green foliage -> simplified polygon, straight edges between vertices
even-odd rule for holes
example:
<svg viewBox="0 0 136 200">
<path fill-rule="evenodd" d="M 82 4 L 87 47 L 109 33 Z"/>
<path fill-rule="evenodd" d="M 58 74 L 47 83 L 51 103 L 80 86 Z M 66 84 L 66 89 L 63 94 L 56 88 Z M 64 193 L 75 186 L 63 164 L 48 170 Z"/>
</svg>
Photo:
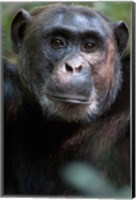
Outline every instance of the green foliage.
<svg viewBox="0 0 136 200">
<path fill-rule="evenodd" d="M 131 2 L 104 2 L 106 3 L 102 2 L 95 2 L 94 5 L 94 7 L 98 10 L 102 11 L 105 15 L 109 16 L 110 19 L 114 22 L 118 20 L 122 20 L 126 22 L 129 26 L 130 25 L 131 13 Z"/>
<path fill-rule="evenodd" d="M 81 192 L 82 192 L 82 194 L 87 196 L 99 198 L 130 198 L 131 196 L 131 191 L 130 187 L 123 187 L 122 189 L 118 189 L 113 186 L 109 181 L 104 178 L 100 172 L 95 169 L 94 168 L 87 165 L 76 162 L 73 162 L 66 165 L 61 172 L 63 179 L 71 186 L 75 189 Z"/>
</svg>

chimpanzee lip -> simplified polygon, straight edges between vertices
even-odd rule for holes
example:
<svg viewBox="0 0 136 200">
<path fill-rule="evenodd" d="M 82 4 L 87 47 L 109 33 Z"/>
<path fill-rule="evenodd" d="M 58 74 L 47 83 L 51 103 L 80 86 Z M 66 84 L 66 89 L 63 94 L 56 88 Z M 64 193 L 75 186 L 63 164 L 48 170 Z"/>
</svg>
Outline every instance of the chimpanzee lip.
<svg viewBox="0 0 136 200">
<path fill-rule="evenodd" d="M 49 99 L 56 101 L 68 103 L 75 104 L 90 104 L 91 102 L 89 98 L 86 98 L 82 96 L 78 96 L 72 97 L 74 96 L 67 96 L 61 95 L 49 94 L 50 93 L 46 94 Z"/>
</svg>

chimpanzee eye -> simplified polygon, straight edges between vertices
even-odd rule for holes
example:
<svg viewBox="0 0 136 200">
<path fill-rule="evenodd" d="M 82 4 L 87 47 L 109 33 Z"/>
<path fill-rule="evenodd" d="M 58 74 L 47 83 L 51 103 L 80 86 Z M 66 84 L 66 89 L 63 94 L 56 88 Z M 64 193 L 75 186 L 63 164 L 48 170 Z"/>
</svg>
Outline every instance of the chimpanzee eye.
<svg viewBox="0 0 136 200">
<path fill-rule="evenodd" d="M 51 41 L 51 46 L 55 49 L 57 49 L 62 48 L 66 46 L 66 42 L 62 39 L 58 38 L 53 38 Z"/>
<path fill-rule="evenodd" d="M 82 46 L 83 50 L 89 52 L 91 52 L 95 50 L 96 48 L 96 43 L 93 41 L 88 41 L 90 42 L 85 42 Z"/>
</svg>

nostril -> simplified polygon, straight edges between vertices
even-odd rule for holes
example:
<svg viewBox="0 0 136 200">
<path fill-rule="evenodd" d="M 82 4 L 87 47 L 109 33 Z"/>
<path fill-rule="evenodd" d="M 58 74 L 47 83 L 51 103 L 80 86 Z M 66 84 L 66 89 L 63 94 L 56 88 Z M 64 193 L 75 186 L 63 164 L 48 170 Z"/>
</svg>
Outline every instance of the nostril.
<svg viewBox="0 0 136 200">
<path fill-rule="evenodd" d="M 65 65 L 66 71 L 71 72 L 73 72 L 73 68 L 67 63 Z"/>
<path fill-rule="evenodd" d="M 82 68 L 82 65 L 77 66 L 79 67 L 75 67 L 75 71 L 78 72 L 80 72 Z"/>
<path fill-rule="evenodd" d="M 67 63 L 65 63 L 65 67 L 66 71 L 71 72 L 80 72 L 82 68 L 82 65 L 80 65 L 76 67 L 77 66 L 72 66 Z"/>
</svg>

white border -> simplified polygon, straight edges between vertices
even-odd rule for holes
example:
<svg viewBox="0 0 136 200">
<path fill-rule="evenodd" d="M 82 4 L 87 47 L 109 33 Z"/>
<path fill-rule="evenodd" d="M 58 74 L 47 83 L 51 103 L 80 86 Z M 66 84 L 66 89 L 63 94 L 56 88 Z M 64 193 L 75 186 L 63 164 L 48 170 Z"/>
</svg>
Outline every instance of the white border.
<svg viewBox="0 0 136 200">
<path fill-rule="evenodd" d="M 2 2 L 19 2 L 17 3 L 22 2 L 26 2 L 31 3 L 40 1 L 38 2 L 83 2 L 83 0 L 63 0 L 59 1 L 55 0 L 31 0 L 33 1 L 25 0 L 18 0 L 20 1 L 16 0 L 11 1 L 13 0 L 0 0 L 0 4 Z M 103 1 L 101 0 L 101 2 L 136 2 L 136 0 L 105 0 Z M 87 0 L 89 1 L 84 1 L 87 2 L 99 2 L 96 0 Z"/>
<path fill-rule="evenodd" d="M 10 0 L 0 0 L 0 3 L 11 2 L 26 2 L 28 3 L 39 2 L 37 1 L 42 2 L 74 2 L 72 1 L 77 2 L 83 2 L 83 0 L 63 0 L 59 1 L 55 0 L 31 0 L 33 1 L 27 0 L 12 0 L 14 1 Z M 101 0 L 101 2 L 132 2 L 136 3 L 136 0 L 105 0 L 103 1 Z M 21 196 L 21 200 L 34 199 L 40 199 L 40 197 L 22 198 Z M 99 2 L 96 0 L 87 0 L 89 1 L 84 1 L 87 2 Z M 43 198 L 48 200 L 52 199 L 56 199 L 56 198 L 51 198 L 45 197 Z M 10 197 L 10 199 L 13 199 L 20 200 L 20 198 L 12 197 L 14 198 Z M 2 197 L 3 200 L 5 200 L 9 199 L 8 197 L 4 197 L 4 198 Z M 0 28 L 0 39 L 1 37 L 1 26 Z M 62 200 L 65 199 L 69 199 L 68 197 L 66 198 L 61 198 Z M 1 48 L 1 44 L 0 46 L 0 54 L 2 50 Z M 2 13 L 1 10 L 1 4 L 0 7 L 0 13 Z M 2 73 L 1 72 L 1 67 L 0 70 L 0 77 Z M 1 162 L 0 164 L 0 173 L 1 171 Z M 75 200 L 75 198 L 70 198 L 71 200 Z M 1 147 L 0 150 L 0 155 L 2 155 L 1 152 Z M 1 101 L 2 103 L 1 99 L 2 100 L 0 95 L 0 103 Z M 136 4 L 135 6 L 135 13 L 136 11 Z M 0 59 L 0 66 L 1 64 L 1 57 Z M 0 107 L 0 114 L 1 112 L 1 105 Z M 0 121 L 0 128 L 1 126 L 1 119 Z M 0 195 L 1 193 L 1 186 L 0 188 Z M 84 198 L 82 198 L 82 200 L 87 200 Z M 2 85 L 1 83 L 1 79 L 0 81 L 0 85 Z M 0 145 L 2 144 L 0 139 Z M 1 22 L 1 17 L 0 19 L 0 24 Z M 1 178 L 1 173 L 0 175 L 0 180 Z M 132 198 L 135 200 L 136 200 L 136 198 Z M 136 30 L 132 30 L 135 31 L 136 34 Z M 100 199 L 96 199 L 94 200 L 98 200 Z M 136 151 L 136 146 L 135 149 Z M 60 198 L 57 198 L 57 200 L 58 199 Z M 1 140 L 1 136 L 0 138 Z"/>
</svg>

